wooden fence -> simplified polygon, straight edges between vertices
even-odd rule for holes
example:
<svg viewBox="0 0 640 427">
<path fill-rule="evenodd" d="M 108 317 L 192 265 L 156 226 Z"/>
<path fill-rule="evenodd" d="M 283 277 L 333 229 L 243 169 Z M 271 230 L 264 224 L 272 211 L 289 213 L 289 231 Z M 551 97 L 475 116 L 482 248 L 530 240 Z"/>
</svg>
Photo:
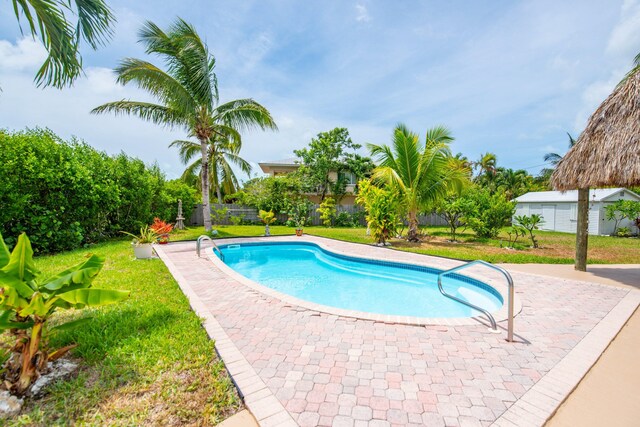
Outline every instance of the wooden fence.
<svg viewBox="0 0 640 427">
<path fill-rule="evenodd" d="M 212 204 L 212 219 L 215 224 L 224 225 L 229 225 L 241 219 L 244 222 L 261 223 L 258 213 L 258 209 L 252 207 L 234 204 Z M 433 225 L 440 226 L 447 224 L 439 215 L 433 213 L 426 215 L 419 215 L 418 220 L 421 225 Z M 203 218 L 202 205 L 197 205 L 193 212 L 189 221 L 190 225 L 201 226 L 204 224 Z M 363 212 L 362 207 L 355 205 L 337 205 L 337 212 L 346 212 L 352 215 Z M 310 214 L 310 225 L 321 225 L 322 221 L 317 209 L 320 205 L 314 204 L 311 209 Z M 287 214 L 276 214 L 279 223 L 285 223 L 287 220 Z M 366 226 L 364 219 L 364 215 L 362 214 L 361 225 Z M 223 214 L 222 212 L 223 208 L 227 211 Z"/>
</svg>

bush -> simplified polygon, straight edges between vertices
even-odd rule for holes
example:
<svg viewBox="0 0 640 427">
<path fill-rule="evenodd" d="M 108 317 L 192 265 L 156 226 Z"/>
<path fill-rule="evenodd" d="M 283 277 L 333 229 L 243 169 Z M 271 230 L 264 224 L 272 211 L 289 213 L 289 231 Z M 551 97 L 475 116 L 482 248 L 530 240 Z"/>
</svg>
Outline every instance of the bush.
<svg viewBox="0 0 640 427">
<path fill-rule="evenodd" d="M 491 238 L 495 238 L 503 226 L 507 225 L 512 216 L 515 212 L 515 202 L 508 201 L 505 195 L 501 193 L 490 194 L 489 190 L 483 189 L 475 188 L 468 191 L 463 195 L 464 203 L 464 220 L 469 227 L 475 232 L 478 237 Z"/>
<path fill-rule="evenodd" d="M 326 197 L 322 202 L 316 210 L 320 214 L 320 218 L 322 219 L 323 225 L 329 227 L 333 225 L 336 215 L 336 204 L 335 200 L 331 197 Z"/>
<path fill-rule="evenodd" d="M 164 176 L 157 166 L 148 167 L 140 160 L 122 154 L 112 157 L 91 147 L 83 142 L 75 140 L 65 142 L 48 130 L 37 129 L 17 132 L 0 131 L 0 226 L 0 230 L 9 246 L 14 246 L 17 236 L 24 232 L 28 233 L 35 251 L 41 253 L 57 252 L 71 249 L 117 235 L 122 231 L 137 232 L 142 225 L 150 224 L 155 215 L 167 220 L 175 219 L 166 215 L 178 206 L 171 194 L 179 185 L 167 185 Z"/>
<path fill-rule="evenodd" d="M 352 215 L 351 216 L 348 212 L 342 211 L 336 214 L 334 221 L 336 227 L 350 227 L 354 226 L 354 221 Z"/>
</svg>

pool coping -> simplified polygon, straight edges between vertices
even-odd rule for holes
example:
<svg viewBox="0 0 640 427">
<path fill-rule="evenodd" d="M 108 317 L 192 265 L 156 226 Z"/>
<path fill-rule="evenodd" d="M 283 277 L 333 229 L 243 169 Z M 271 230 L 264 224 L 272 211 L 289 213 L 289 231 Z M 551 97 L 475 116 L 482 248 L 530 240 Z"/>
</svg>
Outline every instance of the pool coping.
<svg viewBox="0 0 640 427">
<path fill-rule="evenodd" d="M 483 316 L 444 318 L 423 317 L 390 315 L 364 312 L 339 308 L 315 303 L 294 297 L 267 287 L 247 278 L 234 270 L 217 257 L 212 250 L 206 250 L 206 254 L 208 259 L 218 268 L 230 277 L 242 284 L 254 290 L 292 305 L 323 313 L 345 317 L 394 324 L 400 324 L 416 326 L 465 326 L 481 324 L 488 325 L 488 321 Z M 244 237 L 236 238 L 214 239 L 214 244 L 223 241 L 225 245 L 271 241 L 276 242 L 301 242 L 317 244 L 323 250 L 342 256 L 358 258 L 370 261 L 380 261 L 375 258 L 361 254 L 348 253 L 334 246 L 339 245 L 351 245 L 352 243 L 310 235 L 296 236 Z M 411 264 L 423 267 L 444 270 L 465 264 L 465 261 L 446 259 L 445 269 L 441 264 L 444 258 L 398 251 L 388 251 L 383 247 L 368 246 L 384 252 L 384 261 L 406 264 Z M 463 276 L 480 281 L 494 288 L 502 296 L 503 304 L 499 310 L 491 313 L 497 324 L 506 321 L 508 317 L 508 287 L 488 276 L 466 272 Z M 520 299 L 514 292 L 514 317 L 521 312 L 522 308 Z M 412 260 L 400 259 L 402 255 L 409 256 Z M 503 329 L 502 325 L 498 325 L 498 332 Z"/>
</svg>

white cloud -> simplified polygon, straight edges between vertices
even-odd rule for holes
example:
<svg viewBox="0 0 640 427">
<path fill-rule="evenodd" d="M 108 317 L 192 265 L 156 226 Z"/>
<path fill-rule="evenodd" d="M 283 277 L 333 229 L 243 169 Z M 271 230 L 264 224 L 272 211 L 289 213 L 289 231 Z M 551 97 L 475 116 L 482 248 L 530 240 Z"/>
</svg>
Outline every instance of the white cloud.
<svg viewBox="0 0 640 427">
<path fill-rule="evenodd" d="M 363 4 L 359 3 L 355 5 L 356 11 L 356 21 L 361 22 L 367 22 L 371 20 L 367 7 Z"/>
<path fill-rule="evenodd" d="M 640 1 L 636 0 L 625 0 L 621 8 L 620 16 L 620 20 L 611 33 L 607 46 L 607 53 L 620 57 L 621 56 L 628 58 L 636 55 L 640 49 Z"/>
<path fill-rule="evenodd" d="M 43 45 L 38 41 L 28 37 L 23 37 L 15 43 L 5 40 L 0 40 L 0 72 L 30 70 L 38 68 L 47 57 L 47 52 Z"/>
</svg>

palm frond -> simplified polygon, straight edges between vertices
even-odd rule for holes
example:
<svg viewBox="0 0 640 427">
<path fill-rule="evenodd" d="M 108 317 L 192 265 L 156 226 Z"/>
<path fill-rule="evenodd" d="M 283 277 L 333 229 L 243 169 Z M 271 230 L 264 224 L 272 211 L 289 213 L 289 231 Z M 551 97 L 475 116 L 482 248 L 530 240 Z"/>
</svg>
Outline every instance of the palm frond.
<svg viewBox="0 0 640 427">
<path fill-rule="evenodd" d="M 129 115 L 134 115 L 153 123 L 168 126 L 184 126 L 188 124 L 184 116 L 176 111 L 164 106 L 151 103 L 123 100 L 114 102 L 107 103 L 95 108 L 90 112 L 93 114 L 99 114 L 109 112 L 116 114 Z"/>
<path fill-rule="evenodd" d="M 170 148 L 177 147 L 178 149 L 180 159 L 183 164 L 187 164 L 190 160 L 197 156 L 201 155 L 201 147 L 200 143 L 192 141 L 186 140 L 174 140 L 169 146 Z"/>
<path fill-rule="evenodd" d="M 265 130 L 277 130 L 277 126 L 270 113 L 267 109 L 252 99 L 238 99 L 221 105 L 216 108 L 214 114 L 214 120 L 219 123 L 232 127 L 240 131 L 258 128 Z"/>
</svg>

